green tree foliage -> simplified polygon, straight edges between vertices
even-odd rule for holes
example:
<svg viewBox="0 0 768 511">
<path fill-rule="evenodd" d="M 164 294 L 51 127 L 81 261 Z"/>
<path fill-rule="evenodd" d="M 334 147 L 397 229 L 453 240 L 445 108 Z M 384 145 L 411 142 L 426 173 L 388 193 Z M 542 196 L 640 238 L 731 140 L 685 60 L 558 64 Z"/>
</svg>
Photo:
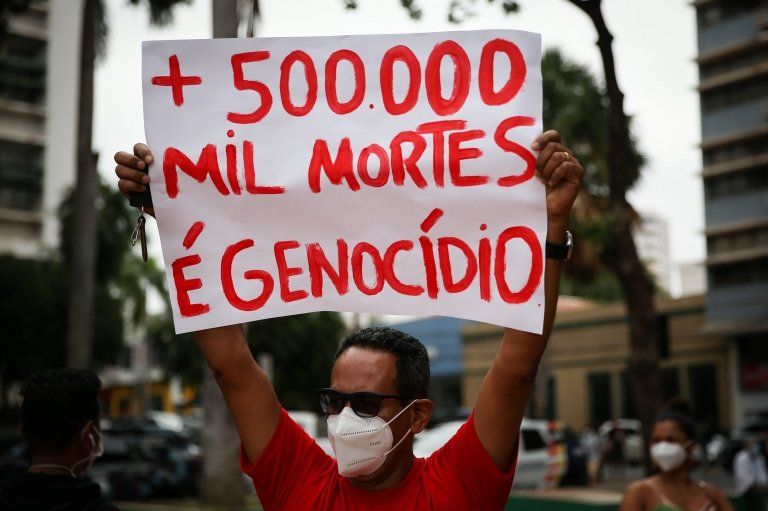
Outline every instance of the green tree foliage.
<svg viewBox="0 0 768 511">
<path fill-rule="evenodd" d="M 39 259 L 24 259 L 7 254 L 0 256 L 0 324 L 3 330 L 0 340 L 0 380 L 5 388 L 11 383 L 24 379 L 33 371 L 64 366 L 66 355 L 66 335 L 69 259 L 69 249 L 72 215 L 72 194 L 68 193 L 60 209 L 62 224 L 62 243 L 59 252 Z M 98 234 L 97 283 L 95 292 L 94 359 L 96 367 L 117 362 L 124 350 L 124 331 L 126 318 L 133 320 L 142 318 L 147 287 L 156 284 L 160 271 L 146 267 L 136 254 L 131 253 L 128 241 L 134 219 L 134 215 L 119 192 L 101 182 L 97 208 L 102 221 Z"/>
<path fill-rule="evenodd" d="M 548 50 L 542 58 L 543 102 L 543 118 L 545 129 L 555 128 L 561 133 L 585 168 L 585 193 L 581 194 L 574 208 L 572 219 L 572 229 L 579 242 L 576 247 L 573 260 L 566 265 L 561 287 L 562 293 L 603 301 L 613 301 L 621 299 L 622 293 L 618 280 L 604 264 L 604 258 L 610 256 L 611 243 L 606 217 L 609 173 L 608 156 L 609 132 L 609 119 L 606 107 L 607 100 L 604 88 L 586 67 L 565 58 L 559 50 Z M 643 165 L 644 160 L 633 140 L 632 155 L 638 169 Z M 639 172 L 634 172 L 628 179 L 633 186 L 639 178 Z"/>
<path fill-rule="evenodd" d="M 267 353 L 273 357 L 273 384 L 283 406 L 288 409 L 318 410 L 316 388 L 328 386 L 333 362 L 333 356 L 345 331 L 345 326 L 339 314 L 334 312 L 319 312 L 310 314 L 269 319 L 251 323 L 247 327 L 247 335 L 251 349 L 254 354 Z"/>
<path fill-rule="evenodd" d="M 252 352 L 257 359 L 260 354 L 270 354 L 273 359 L 273 385 L 284 408 L 317 411 L 316 389 L 329 384 L 333 355 L 345 331 L 345 325 L 337 312 L 320 312 L 307 314 L 267 319 L 246 324 L 247 339 Z M 148 321 L 149 336 L 152 346 L 153 359 L 170 374 L 179 375 L 186 384 L 199 385 L 201 381 L 203 359 L 190 334 L 174 335 L 169 314 L 159 314 Z"/>
</svg>

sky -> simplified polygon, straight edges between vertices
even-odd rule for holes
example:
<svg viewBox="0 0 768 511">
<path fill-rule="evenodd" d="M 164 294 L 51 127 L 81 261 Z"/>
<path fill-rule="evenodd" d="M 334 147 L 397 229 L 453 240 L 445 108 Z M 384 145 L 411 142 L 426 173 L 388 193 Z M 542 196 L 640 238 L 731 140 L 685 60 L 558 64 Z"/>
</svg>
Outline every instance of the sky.
<svg viewBox="0 0 768 511">
<path fill-rule="evenodd" d="M 619 83 L 625 95 L 625 110 L 634 117 L 635 135 L 648 161 L 641 182 L 630 195 L 630 200 L 638 211 L 659 215 L 668 222 L 671 260 L 675 264 L 701 261 L 705 258 L 703 191 L 699 174 L 701 169 L 699 104 L 697 90 L 695 12 L 687 0 L 604 0 L 604 13 L 609 29 L 614 33 L 614 49 Z M 359 6 L 356 11 L 346 11 L 342 0 L 262 0 L 263 19 L 256 31 L 262 37 L 418 32 L 469 29 L 512 28 L 542 33 L 544 48 L 558 48 L 570 59 L 587 66 L 598 76 L 602 76 L 602 67 L 593 26 L 587 17 L 566 0 L 520 0 L 521 12 L 505 16 L 498 4 L 480 0 L 474 2 L 474 15 L 459 26 L 448 23 L 446 14 L 450 0 L 419 0 L 425 16 L 419 21 L 411 20 L 398 0 L 358 0 Z M 100 171 L 108 182 L 116 183 L 111 155 L 120 150 L 130 150 L 134 143 L 144 139 L 141 99 L 141 42 L 145 40 L 207 38 L 211 36 L 211 0 L 192 0 L 191 4 L 176 7 L 172 24 L 163 28 L 149 27 L 147 9 L 128 6 L 126 0 L 107 0 L 110 31 L 106 58 L 97 67 L 95 88 L 94 148 L 105 156 L 99 159 Z M 156 226 L 150 221 L 148 232 L 152 253 L 161 259 Z M 673 279 L 672 292 L 676 291 L 678 283 Z"/>
</svg>

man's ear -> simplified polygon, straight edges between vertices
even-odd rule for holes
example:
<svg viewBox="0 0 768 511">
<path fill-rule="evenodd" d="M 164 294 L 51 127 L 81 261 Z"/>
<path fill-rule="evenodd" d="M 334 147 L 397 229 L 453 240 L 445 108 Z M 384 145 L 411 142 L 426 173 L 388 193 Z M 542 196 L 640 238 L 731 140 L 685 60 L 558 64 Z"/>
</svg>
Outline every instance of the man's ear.
<svg viewBox="0 0 768 511">
<path fill-rule="evenodd" d="M 94 432 L 97 428 L 97 423 L 93 420 L 88 420 L 84 425 L 81 431 L 81 437 L 84 442 L 90 442 L 95 444 L 96 440 L 95 439 Z"/>
<path fill-rule="evenodd" d="M 419 399 L 412 405 L 413 413 L 413 417 L 411 426 L 411 430 L 414 435 L 419 433 L 425 429 L 431 418 L 433 406 L 432 400 L 427 399 Z"/>
</svg>

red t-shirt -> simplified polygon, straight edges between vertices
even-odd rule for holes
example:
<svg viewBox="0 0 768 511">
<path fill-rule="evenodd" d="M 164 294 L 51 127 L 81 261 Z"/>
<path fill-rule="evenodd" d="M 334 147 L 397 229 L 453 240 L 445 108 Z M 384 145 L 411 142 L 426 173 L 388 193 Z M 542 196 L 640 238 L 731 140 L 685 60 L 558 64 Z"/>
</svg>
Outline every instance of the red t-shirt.
<svg viewBox="0 0 768 511">
<path fill-rule="evenodd" d="M 502 510 L 507 502 L 514 475 L 516 462 L 505 474 L 498 469 L 477 436 L 472 416 L 443 447 L 426 459 L 417 458 L 405 479 L 392 489 L 375 492 L 362 490 L 356 487 L 346 478 L 339 475 L 335 459 L 327 455 L 283 409 L 276 431 L 256 463 L 252 463 L 241 448 L 241 470 L 252 478 L 257 493 L 265 511 L 292 511 L 296 510 L 345 511 L 380 509 L 435 511 Z"/>
</svg>

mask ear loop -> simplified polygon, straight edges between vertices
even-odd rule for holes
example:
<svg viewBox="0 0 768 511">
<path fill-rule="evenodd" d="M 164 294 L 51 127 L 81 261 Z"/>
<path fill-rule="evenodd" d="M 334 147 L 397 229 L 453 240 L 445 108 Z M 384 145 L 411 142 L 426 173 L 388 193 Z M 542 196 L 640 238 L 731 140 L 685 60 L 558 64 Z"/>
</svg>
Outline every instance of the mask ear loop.
<svg viewBox="0 0 768 511">
<path fill-rule="evenodd" d="M 382 456 L 387 456 L 397 448 L 412 432 L 410 428 L 395 445 Z M 414 399 L 400 412 L 388 422 L 386 423 L 388 427 L 388 425 L 403 413 L 417 401 Z"/>
<path fill-rule="evenodd" d="M 72 478 L 78 478 L 74 472 L 74 468 L 76 465 L 69 467 L 64 465 L 52 464 L 36 464 L 30 466 L 29 469 L 38 468 L 55 468 L 64 470 L 68 471 Z"/>
<path fill-rule="evenodd" d="M 77 477 L 75 474 L 75 468 L 85 463 L 93 463 L 94 460 L 103 454 L 103 446 L 101 440 L 101 435 L 96 428 L 95 430 L 99 436 L 99 442 L 97 443 L 92 432 L 87 434 L 92 446 L 88 448 L 89 455 L 78 461 L 72 465 L 70 472 L 73 477 Z M 81 439 L 85 433 L 87 426 L 81 431 Z"/>
<path fill-rule="evenodd" d="M 89 448 L 89 455 L 70 466 L 55 464 L 41 464 L 31 465 L 30 468 L 56 468 L 68 471 L 72 478 L 76 478 L 78 477 L 75 471 L 76 468 L 84 463 L 91 462 L 103 454 L 103 445 L 101 441 L 101 433 L 95 430 L 99 436 L 100 441 L 97 444 L 92 433 L 87 434 L 93 446 L 94 451 Z M 87 426 L 81 431 L 81 439 L 83 439 Z"/>
<path fill-rule="evenodd" d="M 389 421 L 384 424 L 388 426 L 416 402 L 416 399 L 414 399 L 405 407 Z"/>
</svg>

